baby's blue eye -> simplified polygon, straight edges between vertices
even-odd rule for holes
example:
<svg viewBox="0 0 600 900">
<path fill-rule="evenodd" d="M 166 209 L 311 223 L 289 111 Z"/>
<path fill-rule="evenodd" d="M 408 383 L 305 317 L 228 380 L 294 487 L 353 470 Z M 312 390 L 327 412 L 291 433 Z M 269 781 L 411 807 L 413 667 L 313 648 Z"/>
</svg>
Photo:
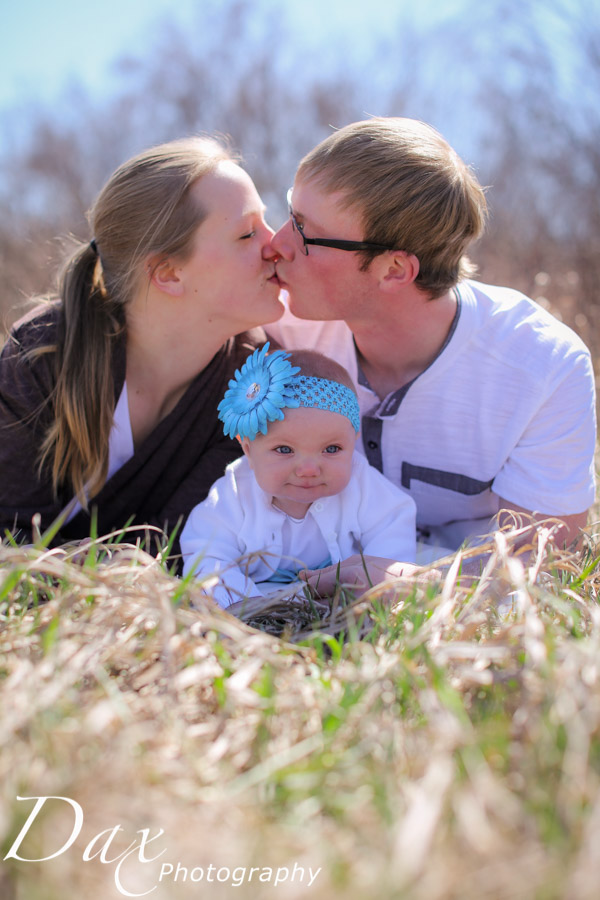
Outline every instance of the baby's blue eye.
<svg viewBox="0 0 600 900">
<path fill-rule="evenodd" d="M 289 454 L 293 452 L 292 448 L 286 445 L 282 445 L 275 448 L 275 452 L 283 454 Z"/>
<path fill-rule="evenodd" d="M 330 445 L 325 448 L 325 452 L 329 454 L 334 454 L 340 451 L 341 449 L 342 448 L 337 445 Z"/>
</svg>

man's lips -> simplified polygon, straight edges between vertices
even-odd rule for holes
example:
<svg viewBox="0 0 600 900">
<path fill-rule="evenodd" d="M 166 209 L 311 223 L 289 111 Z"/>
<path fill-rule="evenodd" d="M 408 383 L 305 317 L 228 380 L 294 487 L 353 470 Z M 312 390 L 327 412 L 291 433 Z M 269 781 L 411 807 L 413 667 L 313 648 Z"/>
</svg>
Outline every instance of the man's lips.
<svg viewBox="0 0 600 900">
<path fill-rule="evenodd" d="M 282 278 L 280 273 L 277 267 L 278 266 L 278 262 L 276 262 L 275 267 L 275 272 L 274 274 L 278 281 L 281 287 L 285 287 L 286 283 Z"/>
</svg>

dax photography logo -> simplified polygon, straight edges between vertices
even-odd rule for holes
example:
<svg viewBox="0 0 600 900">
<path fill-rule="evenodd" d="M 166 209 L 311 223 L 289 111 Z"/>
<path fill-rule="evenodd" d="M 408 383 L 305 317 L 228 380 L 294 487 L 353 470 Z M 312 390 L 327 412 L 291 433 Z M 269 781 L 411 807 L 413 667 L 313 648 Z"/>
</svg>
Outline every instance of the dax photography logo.
<svg viewBox="0 0 600 900">
<path fill-rule="evenodd" d="M 167 852 L 167 848 L 153 845 L 165 832 L 161 827 L 152 837 L 148 828 L 136 830 L 137 837 L 120 853 L 114 845 L 115 840 L 125 829 L 118 824 L 94 835 L 85 847 L 81 858 L 84 863 L 96 860 L 105 865 L 114 866 L 114 881 L 117 891 L 124 897 L 141 897 L 150 894 L 163 882 L 208 882 L 229 883 L 233 888 L 252 882 L 269 883 L 275 887 L 286 882 L 305 883 L 311 887 L 321 870 L 294 864 L 293 868 L 285 867 L 276 868 L 255 866 L 219 867 L 214 865 L 190 867 L 177 861 L 162 861 L 154 886 L 142 892 L 133 892 L 124 885 L 125 875 L 123 867 L 130 860 L 143 865 L 154 863 Z M 84 813 L 80 804 L 71 798 L 59 796 L 36 796 L 32 797 L 17 797 L 17 801 L 36 801 L 27 820 L 6 854 L 4 860 L 15 860 L 22 863 L 43 863 L 56 858 L 69 851 L 80 834 L 84 823 Z M 73 812 L 73 824 L 71 832 L 62 845 L 46 856 L 39 858 L 30 858 L 20 851 L 22 844 L 45 805 L 51 801 L 67 804 Z"/>
<path fill-rule="evenodd" d="M 59 857 L 70 849 L 80 834 L 84 820 L 83 809 L 78 802 L 68 797 L 54 796 L 18 797 L 17 801 L 36 801 L 33 809 L 14 842 L 4 857 L 5 861 L 11 859 L 26 863 L 42 863 Z M 125 830 L 118 824 L 96 834 L 85 847 L 82 858 L 84 864 L 96 858 L 104 865 L 115 865 L 114 874 L 115 885 L 120 894 L 127 897 L 139 897 L 151 893 L 157 885 L 142 893 L 131 893 L 122 883 L 122 869 L 126 861 L 137 855 L 138 863 L 147 864 L 155 861 L 166 852 L 166 847 L 154 856 L 147 855 L 146 850 L 148 846 L 162 836 L 165 830 L 159 829 L 158 833 L 150 837 L 150 829 L 142 829 L 136 832 L 141 838 L 134 840 L 126 849 L 119 853 L 111 847 L 119 833 Z M 64 841 L 63 845 L 47 856 L 36 859 L 32 859 L 20 854 L 21 845 L 47 801 L 58 801 L 70 805 L 74 814 L 74 823 L 70 836 Z"/>
</svg>

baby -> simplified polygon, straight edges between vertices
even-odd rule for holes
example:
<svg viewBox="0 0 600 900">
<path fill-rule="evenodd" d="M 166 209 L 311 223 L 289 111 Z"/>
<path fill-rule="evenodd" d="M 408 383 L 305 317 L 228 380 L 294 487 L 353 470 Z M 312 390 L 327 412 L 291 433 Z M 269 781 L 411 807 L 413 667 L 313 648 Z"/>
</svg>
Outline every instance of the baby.
<svg viewBox="0 0 600 900">
<path fill-rule="evenodd" d="M 413 500 L 370 465 L 354 448 L 361 423 L 356 391 L 346 370 L 329 358 L 310 350 L 287 353 L 279 350 L 267 355 L 269 343 L 252 354 L 232 380 L 218 411 L 226 434 L 239 439 L 245 456 L 230 464 L 204 501 L 193 509 L 180 536 L 185 574 L 218 575 L 219 583 L 210 593 L 223 608 L 245 597 L 262 596 L 286 582 L 298 581 L 299 570 L 321 568 L 360 552 L 412 562 L 416 551 L 416 509 Z"/>
</svg>

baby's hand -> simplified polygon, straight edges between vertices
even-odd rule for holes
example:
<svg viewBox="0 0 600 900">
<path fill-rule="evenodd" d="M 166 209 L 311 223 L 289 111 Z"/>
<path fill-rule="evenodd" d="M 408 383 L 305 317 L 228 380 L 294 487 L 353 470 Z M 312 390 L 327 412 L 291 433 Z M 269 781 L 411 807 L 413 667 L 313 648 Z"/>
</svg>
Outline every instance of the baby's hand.
<svg viewBox="0 0 600 900">
<path fill-rule="evenodd" d="M 418 575 L 423 571 L 421 567 L 411 563 L 403 563 L 393 560 L 371 556 L 364 556 L 357 554 L 339 563 L 317 570 L 305 570 L 299 573 L 299 577 L 303 580 L 316 592 L 317 596 L 330 596 L 335 593 L 336 587 L 341 585 L 346 586 L 361 593 L 378 584 L 400 578 L 409 578 Z"/>
</svg>

